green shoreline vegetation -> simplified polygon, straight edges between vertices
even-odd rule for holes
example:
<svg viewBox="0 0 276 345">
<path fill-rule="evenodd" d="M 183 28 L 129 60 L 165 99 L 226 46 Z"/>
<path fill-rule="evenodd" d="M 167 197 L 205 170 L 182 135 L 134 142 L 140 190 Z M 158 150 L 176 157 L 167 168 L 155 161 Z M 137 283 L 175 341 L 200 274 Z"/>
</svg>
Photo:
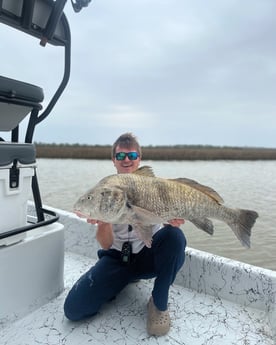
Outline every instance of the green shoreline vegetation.
<svg viewBox="0 0 276 345">
<path fill-rule="evenodd" d="M 171 146 L 142 146 L 143 156 L 143 160 L 276 160 L 276 148 L 235 147 L 226 147 L 195 145 L 173 145 Z M 70 144 L 54 144 L 36 143 L 37 158 L 48 158 L 93 159 L 111 159 L 111 145 L 92 145 Z"/>
</svg>

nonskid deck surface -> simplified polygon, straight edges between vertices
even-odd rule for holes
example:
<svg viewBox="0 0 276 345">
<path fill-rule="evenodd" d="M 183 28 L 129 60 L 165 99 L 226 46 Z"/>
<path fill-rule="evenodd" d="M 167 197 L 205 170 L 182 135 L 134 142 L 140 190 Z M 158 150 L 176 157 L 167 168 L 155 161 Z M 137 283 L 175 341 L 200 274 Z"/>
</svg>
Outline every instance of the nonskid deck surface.
<svg viewBox="0 0 276 345">
<path fill-rule="evenodd" d="M 121 292 L 117 298 L 103 307 L 98 315 L 85 321 L 75 323 L 66 319 L 63 313 L 63 302 L 70 287 L 94 262 L 91 258 L 71 253 L 66 253 L 65 266 L 65 291 L 54 300 L 20 320 L 0 330 L 1 345 L 28 345 L 33 344 L 48 345 L 105 344 L 132 345 L 136 344 L 205 345 L 227 344 L 244 345 L 275 345 L 266 322 L 264 313 L 260 310 L 245 308 L 230 302 L 206 295 L 200 294 L 177 285 L 173 285 L 170 290 L 169 308 L 172 321 L 172 326 L 168 335 L 159 338 L 149 337 L 146 331 L 147 303 L 152 290 L 153 280 L 141 281 L 131 284 Z"/>
</svg>

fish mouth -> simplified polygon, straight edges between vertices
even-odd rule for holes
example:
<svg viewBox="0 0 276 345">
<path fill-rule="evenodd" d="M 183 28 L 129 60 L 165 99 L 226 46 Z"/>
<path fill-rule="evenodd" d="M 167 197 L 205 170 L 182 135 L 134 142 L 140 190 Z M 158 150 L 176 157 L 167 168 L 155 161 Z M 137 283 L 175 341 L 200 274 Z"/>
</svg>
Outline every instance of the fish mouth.
<svg viewBox="0 0 276 345">
<path fill-rule="evenodd" d="M 72 211 L 79 217 L 82 218 L 87 218 L 87 215 L 86 215 L 81 212 L 77 210 Z"/>
</svg>

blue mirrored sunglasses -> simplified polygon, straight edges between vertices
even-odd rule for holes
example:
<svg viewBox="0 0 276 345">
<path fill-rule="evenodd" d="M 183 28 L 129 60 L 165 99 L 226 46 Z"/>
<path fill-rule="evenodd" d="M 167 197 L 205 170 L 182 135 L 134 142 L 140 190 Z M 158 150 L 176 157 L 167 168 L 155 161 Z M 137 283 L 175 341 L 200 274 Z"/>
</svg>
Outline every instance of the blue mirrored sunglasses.
<svg viewBox="0 0 276 345">
<path fill-rule="evenodd" d="M 126 157 L 127 156 L 129 160 L 136 160 L 139 156 L 140 155 L 136 152 L 119 152 L 115 154 L 115 158 L 120 161 L 125 159 Z"/>
</svg>

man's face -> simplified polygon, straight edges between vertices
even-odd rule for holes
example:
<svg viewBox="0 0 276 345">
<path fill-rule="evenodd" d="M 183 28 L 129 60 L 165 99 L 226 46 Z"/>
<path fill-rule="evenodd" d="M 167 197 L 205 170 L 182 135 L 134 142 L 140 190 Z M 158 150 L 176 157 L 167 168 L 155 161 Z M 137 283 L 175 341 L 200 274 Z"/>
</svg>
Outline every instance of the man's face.
<svg viewBox="0 0 276 345">
<path fill-rule="evenodd" d="M 131 152 L 134 152 L 134 154 L 130 154 L 129 156 L 122 154 L 117 158 L 121 158 L 124 157 L 124 159 L 119 160 L 115 157 L 112 159 L 115 167 L 117 169 L 117 173 L 131 173 L 138 169 L 141 159 L 139 156 L 135 159 L 131 158 L 135 157 L 135 153 L 139 154 L 138 153 L 135 148 L 128 148 L 128 149 L 117 146 L 115 151 L 115 155 L 119 153 L 123 153 L 127 154 Z"/>
</svg>

